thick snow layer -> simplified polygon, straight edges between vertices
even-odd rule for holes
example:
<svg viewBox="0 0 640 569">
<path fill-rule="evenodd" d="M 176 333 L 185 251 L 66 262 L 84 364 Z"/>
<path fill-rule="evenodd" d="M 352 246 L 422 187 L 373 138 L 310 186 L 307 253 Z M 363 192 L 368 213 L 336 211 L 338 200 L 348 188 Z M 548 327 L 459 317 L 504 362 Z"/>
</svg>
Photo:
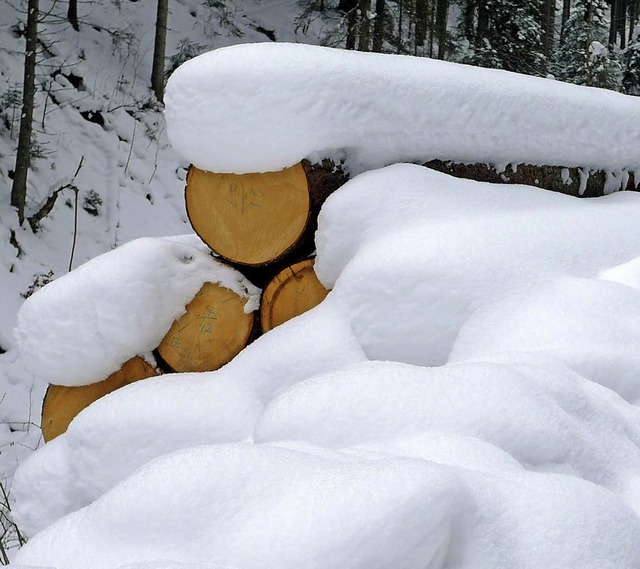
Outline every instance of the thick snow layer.
<svg viewBox="0 0 640 569">
<path fill-rule="evenodd" d="M 640 165 L 637 149 L 640 144 L 640 101 L 635 97 L 538 78 L 423 58 L 338 50 L 315 46 L 273 43 L 233 46 L 206 53 L 183 64 L 169 79 L 165 98 L 168 135 L 174 148 L 197 166 L 210 171 L 243 173 L 282 169 L 306 157 L 331 155 L 338 151 L 345 151 L 351 171 L 357 172 L 401 161 L 425 161 L 436 158 L 464 162 L 487 162 L 501 165 L 521 163 L 584 167 L 611 170 L 637 170 Z"/>
<path fill-rule="evenodd" d="M 465 320 L 478 308 L 518 294 L 526 296 L 531 289 L 560 276 L 594 277 L 602 270 L 640 255 L 640 195 L 624 192 L 586 201 L 526 186 L 507 186 L 464 181 L 418 166 L 397 165 L 359 175 L 333 194 L 324 205 L 318 221 L 316 274 L 342 305 L 355 332 L 369 358 L 395 360 L 424 365 L 443 365 Z M 521 332 L 528 335 L 533 322 Z M 601 323 L 606 324 L 606 310 Z"/>
<path fill-rule="evenodd" d="M 184 313 L 185 307 L 205 282 L 219 283 L 247 299 L 253 310 L 259 293 L 240 273 L 215 261 L 211 256 L 192 246 L 183 244 L 179 240 L 142 238 L 133 241 L 90 261 L 68 274 L 50 283 L 31 296 L 20 309 L 15 334 L 22 359 L 30 372 L 50 383 L 64 385 L 84 385 L 100 381 L 119 369 L 124 362 L 136 355 L 146 355 L 157 347 L 173 322 Z"/>
<path fill-rule="evenodd" d="M 98 400 L 74 419 L 66 432 L 27 459 L 16 472 L 12 494 L 15 504 L 14 515 L 26 535 L 33 535 L 62 516 L 87 505 L 150 460 L 170 452 L 196 445 L 249 440 L 265 403 L 277 392 L 296 382 L 366 360 L 348 325 L 333 304 L 326 303 L 308 313 L 275 329 L 249 346 L 232 362 L 218 371 L 201 374 L 174 374 L 135 383 Z"/>
<path fill-rule="evenodd" d="M 430 461 L 380 456 L 365 458 L 324 451 L 312 453 L 260 445 L 202 447 L 173 454 L 149 464 L 100 500 L 64 519 L 32 539 L 17 555 L 16 563 L 52 564 L 59 569 L 110 569 L 130 563 L 175 558 L 188 563 L 216 563 L 250 569 L 268 567 L 299 569 L 342 567 L 348 569 L 414 569 L 419 568 L 512 569 L 516 558 L 518 568 L 554 567 L 592 569 L 635 569 L 640 561 L 640 519 L 607 491 L 572 477 L 518 473 L 495 477 L 438 465 Z"/>
<path fill-rule="evenodd" d="M 398 165 L 360 175 L 336 192 L 322 208 L 317 235 L 317 276 L 333 289 L 321 305 L 260 337 L 221 370 L 204 374 L 178 374 L 139 382 L 104 397 L 80 413 L 66 432 L 22 463 L 13 485 L 14 515 L 31 539 L 15 561 L 64 569 L 90 566 L 105 569 L 155 562 L 234 567 L 429 569 L 638 568 L 640 561 L 640 410 L 629 402 L 640 398 L 637 315 L 640 311 L 636 259 L 640 257 L 640 197 L 630 192 L 584 201 L 523 186 L 498 186 L 462 181 L 412 165 Z M 192 248 L 174 240 L 166 246 Z"/>
</svg>

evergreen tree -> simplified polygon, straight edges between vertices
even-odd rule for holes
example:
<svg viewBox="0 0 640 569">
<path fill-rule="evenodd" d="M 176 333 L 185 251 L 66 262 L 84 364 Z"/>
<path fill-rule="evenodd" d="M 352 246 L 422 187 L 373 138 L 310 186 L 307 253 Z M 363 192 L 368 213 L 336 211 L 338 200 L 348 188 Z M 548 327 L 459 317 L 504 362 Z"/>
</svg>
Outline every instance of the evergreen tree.
<svg viewBox="0 0 640 569">
<path fill-rule="evenodd" d="M 605 18 L 606 0 L 576 0 L 565 27 L 563 41 L 556 54 L 556 63 L 554 67 L 554 73 L 560 80 L 582 85 L 593 86 L 617 90 L 620 86 L 621 72 L 621 66 L 615 54 L 605 46 L 608 36 L 608 24 Z"/>
<path fill-rule="evenodd" d="M 542 38 L 544 34 L 542 29 L 540 4 L 536 2 L 523 2 L 519 0 L 491 0 L 481 1 L 467 0 L 462 7 L 461 35 L 466 39 L 466 49 L 462 50 L 458 59 L 465 63 L 487 67 L 498 68 L 528 74 L 540 75 L 544 73 L 546 59 L 543 53 Z"/>
<path fill-rule="evenodd" d="M 635 41 L 629 44 L 624 53 L 624 57 L 623 61 L 624 65 L 624 73 L 622 81 L 622 84 L 624 92 L 630 95 L 640 96 L 640 36 L 636 36 Z"/>
</svg>

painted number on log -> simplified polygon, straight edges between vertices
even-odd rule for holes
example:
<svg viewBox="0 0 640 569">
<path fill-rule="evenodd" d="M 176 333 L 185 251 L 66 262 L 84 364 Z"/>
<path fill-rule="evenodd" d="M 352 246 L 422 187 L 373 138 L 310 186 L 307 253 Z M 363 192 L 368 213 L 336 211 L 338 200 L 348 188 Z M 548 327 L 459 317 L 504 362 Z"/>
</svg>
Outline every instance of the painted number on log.
<svg viewBox="0 0 640 569">
<path fill-rule="evenodd" d="M 244 214 L 249 207 L 254 207 L 258 208 L 262 207 L 262 199 L 264 195 L 263 189 L 251 187 L 246 187 L 241 183 L 232 183 L 229 187 L 229 203 L 234 209 L 239 209 L 241 214 Z"/>
<path fill-rule="evenodd" d="M 216 305 L 207 305 L 203 312 L 198 316 L 201 320 L 199 328 L 202 333 L 213 333 L 213 327 L 212 320 L 217 320 L 217 317 L 215 313 Z"/>
</svg>

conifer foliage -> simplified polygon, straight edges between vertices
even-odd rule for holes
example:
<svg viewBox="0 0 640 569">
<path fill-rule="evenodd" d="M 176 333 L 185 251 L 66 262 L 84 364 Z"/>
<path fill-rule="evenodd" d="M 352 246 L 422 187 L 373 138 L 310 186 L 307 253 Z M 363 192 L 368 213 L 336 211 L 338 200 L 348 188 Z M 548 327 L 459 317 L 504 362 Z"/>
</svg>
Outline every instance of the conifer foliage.
<svg viewBox="0 0 640 569">
<path fill-rule="evenodd" d="M 617 57 L 614 46 L 607 47 L 607 38 L 609 25 L 605 17 L 607 6 L 605 0 L 576 0 L 565 27 L 562 43 L 557 52 L 556 61 L 554 68 L 557 78 L 572 83 L 618 90 L 620 86 L 622 69 Z"/>
</svg>

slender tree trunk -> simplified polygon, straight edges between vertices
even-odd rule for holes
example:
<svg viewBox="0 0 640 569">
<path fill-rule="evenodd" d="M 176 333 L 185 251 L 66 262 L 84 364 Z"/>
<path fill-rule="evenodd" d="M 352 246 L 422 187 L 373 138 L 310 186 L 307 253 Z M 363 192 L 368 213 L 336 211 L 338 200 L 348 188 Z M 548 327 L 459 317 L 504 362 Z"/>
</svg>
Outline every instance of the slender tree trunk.
<svg viewBox="0 0 640 569">
<path fill-rule="evenodd" d="M 416 0 L 415 9 L 415 36 L 414 51 L 417 55 L 417 48 L 423 46 L 425 42 L 427 32 L 429 11 L 428 13 L 429 4 L 429 0 Z"/>
<path fill-rule="evenodd" d="M 67 19 L 72 26 L 75 31 L 79 31 L 78 12 L 78 7 L 77 0 L 69 0 L 67 15 Z"/>
<path fill-rule="evenodd" d="M 358 51 L 369 51 L 370 35 L 370 22 L 371 0 L 360 0 L 359 7 L 360 19 L 359 26 L 359 30 Z"/>
<path fill-rule="evenodd" d="M 168 4 L 169 0 L 157 0 L 157 12 L 152 70 L 151 85 L 156 97 L 159 102 L 163 102 L 164 90 L 165 54 L 166 50 L 166 38 L 168 14 Z"/>
<path fill-rule="evenodd" d="M 380 53 L 382 50 L 384 42 L 385 7 L 385 0 L 376 0 L 375 11 L 376 15 L 375 16 L 373 31 L 373 38 L 372 51 Z"/>
<path fill-rule="evenodd" d="M 543 34 L 542 43 L 542 47 L 545 58 L 545 67 L 544 71 L 546 74 L 548 62 L 551 58 L 555 41 L 555 26 L 554 26 L 556 10 L 556 4 L 555 0 L 543 0 L 542 27 Z"/>
<path fill-rule="evenodd" d="M 570 16 L 571 0 L 563 0 L 563 4 L 561 24 L 560 41 L 560 45 L 564 44 L 564 39 L 566 27 L 567 22 Z"/>
<path fill-rule="evenodd" d="M 487 34 L 489 22 L 489 11 L 486 0 L 480 0 L 478 4 L 478 20 L 477 24 L 476 31 L 475 43 L 476 47 L 482 47 L 485 38 Z"/>
<path fill-rule="evenodd" d="M 449 0 L 437 0 L 436 17 L 436 25 L 435 25 L 438 44 L 437 58 L 441 60 L 445 58 L 447 43 L 447 28 L 449 8 Z"/>
<path fill-rule="evenodd" d="M 17 208 L 20 225 L 24 222 L 27 190 L 27 178 L 30 160 L 32 125 L 36 87 L 35 83 L 36 67 L 37 31 L 39 12 L 39 0 L 29 0 L 28 5 L 25 58 L 23 88 L 23 99 L 14 177 L 11 194 L 11 205 Z"/>
<path fill-rule="evenodd" d="M 616 10 L 617 14 L 616 23 L 616 35 L 618 36 L 620 44 L 619 44 L 621 49 L 625 49 L 626 45 L 626 17 L 628 4 L 627 0 L 616 0 L 617 7 Z"/>
<path fill-rule="evenodd" d="M 346 45 L 346 49 L 350 50 L 354 50 L 356 47 L 356 43 L 358 32 L 357 26 L 358 14 L 357 6 L 350 10 L 347 14 L 347 30 Z"/>
<path fill-rule="evenodd" d="M 398 34 L 397 53 L 401 53 L 403 44 L 402 34 L 403 28 L 403 0 L 399 0 L 398 5 L 399 12 L 398 23 Z"/>
<path fill-rule="evenodd" d="M 629 7 L 629 23 L 628 42 L 630 43 L 634 40 L 635 24 L 638 17 L 638 4 L 637 0 L 631 0 Z"/>
</svg>

